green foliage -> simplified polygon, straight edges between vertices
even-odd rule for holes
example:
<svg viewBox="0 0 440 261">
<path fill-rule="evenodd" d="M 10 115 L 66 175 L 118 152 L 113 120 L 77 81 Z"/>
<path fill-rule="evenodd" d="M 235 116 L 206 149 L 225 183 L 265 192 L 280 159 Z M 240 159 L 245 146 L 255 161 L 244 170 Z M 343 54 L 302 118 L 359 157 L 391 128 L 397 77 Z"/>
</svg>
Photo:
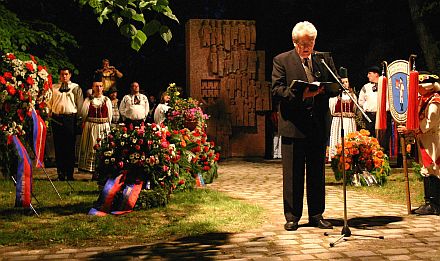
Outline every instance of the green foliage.
<svg viewBox="0 0 440 261">
<path fill-rule="evenodd" d="M 68 49 L 73 48 L 78 48 L 78 44 L 72 35 L 62 30 L 55 25 L 50 23 L 39 21 L 26 22 L 19 19 L 16 14 L 12 12 L 0 3 L 0 50 L 4 52 L 10 52 L 16 54 L 20 59 L 28 58 L 28 54 L 32 54 L 37 57 L 39 63 L 48 67 L 48 71 L 56 77 L 58 68 L 66 66 L 72 68 L 76 74 L 78 72 L 65 54 Z M 55 83 L 59 79 L 54 79 Z"/>
<path fill-rule="evenodd" d="M 412 161 L 412 165 L 414 176 L 415 174 L 416 179 L 420 181 L 423 180 L 423 177 L 421 173 L 421 165 L 418 163 L 414 161 L 413 163 Z"/>
<path fill-rule="evenodd" d="M 98 22 L 102 24 L 105 20 L 112 20 L 120 30 L 120 33 L 124 36 L 131 39 L 131 48 L 139 52 L 140 49 L 150 36 L 159 33 L 163 40 L 167 43 L 171 40 L 172 36 L 171 29 L 167 26 L 162 24 L 158 19 L 167 18 L 179 22 L 169 6 L 169 0 L 79 0 L 79 4 L 83 6 L 86 5 L 90 6 L 94 11 L 97 16 Z"/>
</svg>

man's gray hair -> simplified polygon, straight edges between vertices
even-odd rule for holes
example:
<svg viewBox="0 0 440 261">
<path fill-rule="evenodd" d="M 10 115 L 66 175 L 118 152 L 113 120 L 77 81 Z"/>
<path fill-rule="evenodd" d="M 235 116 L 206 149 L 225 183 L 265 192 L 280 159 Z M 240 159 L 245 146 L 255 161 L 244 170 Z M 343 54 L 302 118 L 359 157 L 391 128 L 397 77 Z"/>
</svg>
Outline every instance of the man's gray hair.
<svg viewBox="0 0 440 261">
<path fill-rule="evenodd" d="M 300 37 L 306 35 L 312 37 L 316 39 L 317 35 L 317 30 L 313 24 L 307 21 L 302 21 L 304 22 L 298 22 L 294 27 L 292 31 L 292 39 L 294 43 L 296 43 Z"/>
</svg>

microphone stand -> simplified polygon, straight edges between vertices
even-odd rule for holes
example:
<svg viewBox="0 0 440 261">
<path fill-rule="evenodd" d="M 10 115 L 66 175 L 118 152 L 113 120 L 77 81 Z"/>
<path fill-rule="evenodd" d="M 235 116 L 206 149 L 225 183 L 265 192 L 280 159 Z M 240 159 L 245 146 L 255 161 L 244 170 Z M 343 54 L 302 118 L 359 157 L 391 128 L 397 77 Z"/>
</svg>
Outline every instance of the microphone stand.
<svg viewBox="0 0 440 261">
<path fill-rule="evenodd" d="M 326 63 L 324 59 L 320 59 L 322 63 L 331 74 L 338 84 L 339 86 L 339 96 L 341 100 L 340 105 L 340 131 L 341 135 L 342 157 L 342 161 L 343 185 L 344 217 L 343 219 L 344 223 L 343 227 L 341 231 L 341 236 L 334 241 L 330 243 L 330 247 L 334 247 L 340 240 L 347 238 L 353 235 L 350 229 L 348 224 L 347 213 L 347 205 L 346 186 L 347 180 L 345 168 L 345 149 L 343 121 L 343 113 L 342 96 L 344 92 L 351 99 L 367 120 L 368 122 L 372 122 L 370 118 L 366 114 L 355 99 L 349 94 L 349 90 L 346 88 L 344 86 Z M 359 236 L 369 237 L 373 237 L 381 239 L 385 238 L 382 236 L 358 235 Z M 331 235 L 327 232 L 323 235 L 328 236 Z"/>
</svg>

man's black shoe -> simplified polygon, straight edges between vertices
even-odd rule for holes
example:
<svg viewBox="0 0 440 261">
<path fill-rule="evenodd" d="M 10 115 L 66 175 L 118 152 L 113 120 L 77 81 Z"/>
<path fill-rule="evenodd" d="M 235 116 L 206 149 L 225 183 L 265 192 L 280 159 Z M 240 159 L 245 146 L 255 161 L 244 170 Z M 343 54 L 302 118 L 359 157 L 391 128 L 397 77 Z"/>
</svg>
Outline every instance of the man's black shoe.
<svg viewBox="0 0 440 261">
<path fill-rule="evenodd" d="M 298 229 L 298 222 L 294 222 L 290 221 L 292 222 L 286 222 L 284 226 L 285 230 L 290 231 L 294 231 Z"/>
<path fill-rule="evenodd" d="M 330 222 L 323 219 L 318 219 L 320 220 L 310 220 L 309 224 L 312 226 L 317 227 L 321 229 L 332 229 L 333 227 L 331 223 Z"/>
</svg>

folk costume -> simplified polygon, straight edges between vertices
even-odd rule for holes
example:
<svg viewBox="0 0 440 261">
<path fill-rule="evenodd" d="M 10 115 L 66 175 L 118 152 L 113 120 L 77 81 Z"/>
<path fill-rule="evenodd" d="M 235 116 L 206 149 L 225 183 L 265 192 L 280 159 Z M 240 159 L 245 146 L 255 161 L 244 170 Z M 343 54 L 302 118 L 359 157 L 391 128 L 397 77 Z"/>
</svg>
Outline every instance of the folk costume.
<svg viewBox="0 0 440 261">
<path fill-rule="evenodd" d="M 74 167 L 75 161 L 76 127 L 77 129 L 77 115 L 83 104 L 83 94 L 79 85 L 70 81 L 70 82 L 54 84 L 52 90 L 52 96 L 48 103 L 48 106 L 52 114 L 52 128 L 54 143 L 56 163 L 58 178 L 60 180 L 73 180 Z"/>
<path fill-rule="evenodd" d="M 330 112 L 332 116 L 332 121 L 330 133 L 329 148 L 329 156 L 328 160 L 331 161 L 331 159 L 336 153 L 336 147 L 338 143 L 341 143 L 341 113 L 342 115 L 344 132 L 344 136 L 345 135 L 356 131 L 355 112 L 355 104 L 351 99 L 349 95 L 355 99 L 356 99 L 356 95 L 353 93 L 347 94 L 344 92 L 341 97 L 334 97 L 330 98 L 329 102 Z M 342 112 L 341 109 L 341 102 L 342 104 Z"/>
<path fill-rule="evenodd" d="M 432 214 L 440 215 L 440 92 L 440 86 L 437 75 L 424 74 L 420 74 L 419 79 L 419 88 L 424 88 L 430 92 L 425 95 L 421 95 L 419 98 L 419 130 L 417 134 L 417 143 L 419 151 L 419 162 L 421 165 L 421 173 L 424 177 L 424 182 L 425 204 L 414 211 L 417 214 L 425 215 Z"/>
<path fill-rule="evenodd" d="M 103 95 L 100 97 L 96 97 L 86 98 L 86 99 L 81 110 L 81 114 L 83 118 L 84 124 L 81 140 L 78 161 L 78 168 L 84 170 L 91 172 L 94 172 L 95 168 L 95 153 L 94 147 L 98 138 L 103 139 L 110 130 L 110 124 L 112 120 L 112 116 L 113 112 L 112 108 L 112 104 L 109 98 Z"/>
<path fill-rule="evenodd" d="M 140 94 L 129 94 L 124 96 L 121 102 L 119 109 L 120 114 L 126 124 L 127 125 L 132 124 L 135 126 L 140 126 L 143 121 L 144 123 L 148 115 L 149 109 L 150 109 L 148 99 L 145 95 L 138 93 Z"/>
</svg>

